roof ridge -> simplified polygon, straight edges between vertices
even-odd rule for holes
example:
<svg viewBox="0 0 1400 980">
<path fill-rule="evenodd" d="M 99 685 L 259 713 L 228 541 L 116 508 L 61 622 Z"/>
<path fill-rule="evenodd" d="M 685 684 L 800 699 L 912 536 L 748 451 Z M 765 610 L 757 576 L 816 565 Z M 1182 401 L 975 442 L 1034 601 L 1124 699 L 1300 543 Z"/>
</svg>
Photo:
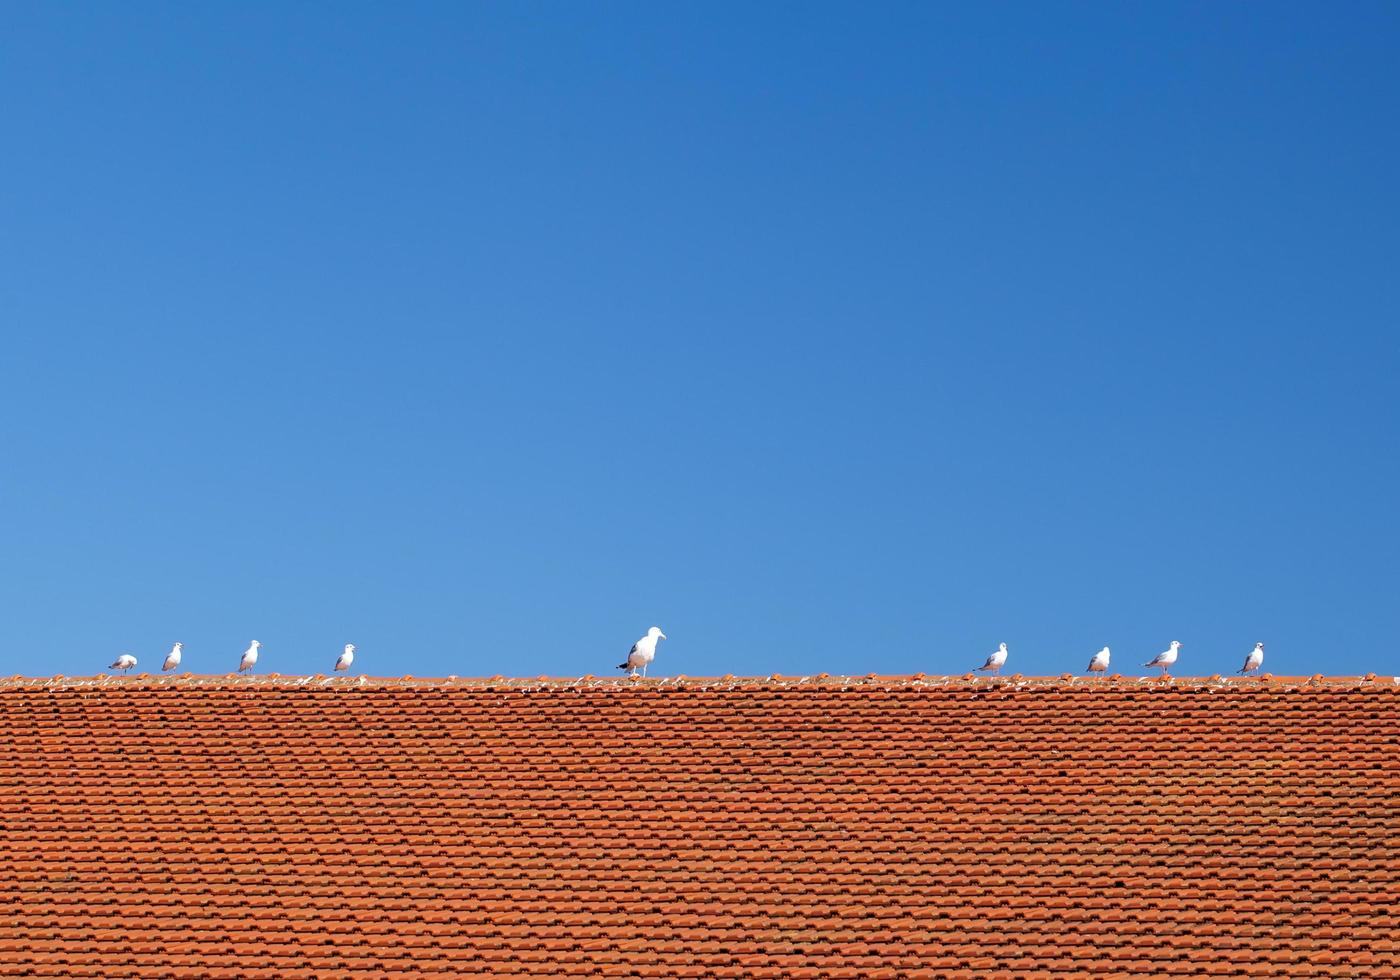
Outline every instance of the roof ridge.
<svg viewBox="0 0 1400 980">
<path fill-rule="evenodd" d="M 106 675 L 32 677 L 21 675 L 0 678 L 0 689 L 34 687 L 163 688 L 238 688 L 257 687 L 287 689 L 318 687 L 537 689 L 544 688 L 600 688 L 626 690 L 697 688 L 751 688 L 760 689 L 857 687 L 886 688 L 955 687 L 974 689 L 1037 688 L 1095 690 L 1206 688 L 1236 690 L 1370 687 L 1383 689 L 1400 685 L 1400 678 L 1371 673 L 1364 675 L 1259 676 L 1246 678 L 1222 675 L 1173 677 L 1114 675 L 1091 677 L 1071 674 L 988 678 L 972 674 L 846 675 L 685 676 L 637 678 L 588 675 L 576 677 L 456 677 L 371 677 L 367 675 L 193 674 L 168 675 L 145 673 L 130 676 Z"/>
</svg>

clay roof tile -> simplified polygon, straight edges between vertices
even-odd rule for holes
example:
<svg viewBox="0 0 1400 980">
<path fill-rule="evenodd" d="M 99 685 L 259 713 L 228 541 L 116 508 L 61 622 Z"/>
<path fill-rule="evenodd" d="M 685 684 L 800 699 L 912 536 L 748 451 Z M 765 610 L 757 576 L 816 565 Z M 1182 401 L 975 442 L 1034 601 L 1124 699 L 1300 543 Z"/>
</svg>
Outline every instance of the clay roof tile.
<svg viewBox="0 0 1400 980">
<path fill-rule="evenodd" d="M 1400 835 L 1400 688 L 1388 678 L 1049 678 L 773 676 L 768 678 L 516 678 L 202 677 L 0 679 L 0 974 L 114 977 L 451 977 L 456 975 L 821 978 L 1139 975 L 1400 976 L 1400 945 L 1389 938 L 1400 895 L 1400 857 L 1384 844 Z"/>
</svg>

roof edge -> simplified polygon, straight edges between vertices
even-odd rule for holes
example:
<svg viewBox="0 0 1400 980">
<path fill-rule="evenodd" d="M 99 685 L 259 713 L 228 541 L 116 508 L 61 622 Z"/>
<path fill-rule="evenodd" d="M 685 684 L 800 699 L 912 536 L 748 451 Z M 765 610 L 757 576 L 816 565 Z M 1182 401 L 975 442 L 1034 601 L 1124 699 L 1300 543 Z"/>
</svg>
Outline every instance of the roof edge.
<svg viewBox="0 0 1400 980">
<path fill-rule="evenodd" d="M 746 688 L 767 689 L 808 688 L 960 688 L 985 690 L 1035 688 L 1090 690 L 1164 690 L 1355 689 L 1359 688 L 1386 689 L 1400 686 L 1400 678 L 1375 674 L 1340 676 L 1276 676 L 1267 674 L 1256 677 L 1213 676 L 1175 677 L 1110 675 L 1102 678 L 1078 675 L 981 677 L 974 674 L 950 675 L 848 675 L 684 676 L 638 678 L 586 675 L 575 677 L 434 677 L 372 677 L 365 675 L 279 675 L 197 674 L 161 675 L 145 673 L 132 676 L 109 675 L 33 677 L 18 675 L 0 679 L 0 688 L 108 688 L 119 689 L 212 688 L 228 689 L 257 688 L 295 689 L 308 687 L 357 688 L 469 688 L 514 690 L 603 688 L 616 690 Z"/>
</svg>

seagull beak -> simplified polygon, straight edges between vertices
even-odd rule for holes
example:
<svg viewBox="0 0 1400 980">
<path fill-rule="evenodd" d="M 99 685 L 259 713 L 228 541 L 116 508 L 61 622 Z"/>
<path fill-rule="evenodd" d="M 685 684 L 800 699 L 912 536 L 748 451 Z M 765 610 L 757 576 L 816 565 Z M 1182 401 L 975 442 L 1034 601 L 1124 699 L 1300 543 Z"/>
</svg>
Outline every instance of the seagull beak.
<svg viewBox="0 0 1400 980">
<path fill-rule="evenodd" d="M 659 634 L 660 638 L 664 639 L 668 639 L 668 638 L 664 632 L 663 632 Z"/>
</svg>

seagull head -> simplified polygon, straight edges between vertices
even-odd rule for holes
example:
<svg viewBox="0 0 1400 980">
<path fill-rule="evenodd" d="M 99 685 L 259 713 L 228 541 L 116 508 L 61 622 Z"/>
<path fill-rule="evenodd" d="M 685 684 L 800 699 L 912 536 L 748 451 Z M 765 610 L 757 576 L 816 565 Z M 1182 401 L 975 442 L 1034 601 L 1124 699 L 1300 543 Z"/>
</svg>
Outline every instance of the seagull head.
<svg viewBox="0 0 1400 980">
<path fill-rule="evenodd" d="M 344 654 L 353 654 L 355 650 L 355 646 L 352 644 L 346 644 L 344 648 Z"/>
<path fill-rule="evenodd" d="M 648 630 L 648 636 L 655 637 L 661 639 L 668 639 L 660 627 L 654 626 Z"/>
<path fill-rule="evenodd" d="M 1264 647 L 1264 643 L 1260 640 L 1256 645 L 1255 649 L 1259 651 L 1263 651 Z"/>
<path fill-rule="evenodd" d="M 1003 642 L 999 644 L 999 652 L 1007 652 L 1007 643 Z"/>
<path fill-rule="evenodd" d="M 256 649 L 260 648 L 261 644 L 260 641 L 254 640 L 250 643 L 250 648 Z"/>
<path fill-rule="evenodd" d="M 1179 649 L 1182 645 L 1180 641 L 1173 640 L 1170 644 L 1170 648 L 1174 650 Z"/>
<path fill-rule="evenodd" d="M 182 642 L 176 642 L 173 646 L 173 652 L 177 652 L 181 651 L 182 647 Z"/>
</svg>

